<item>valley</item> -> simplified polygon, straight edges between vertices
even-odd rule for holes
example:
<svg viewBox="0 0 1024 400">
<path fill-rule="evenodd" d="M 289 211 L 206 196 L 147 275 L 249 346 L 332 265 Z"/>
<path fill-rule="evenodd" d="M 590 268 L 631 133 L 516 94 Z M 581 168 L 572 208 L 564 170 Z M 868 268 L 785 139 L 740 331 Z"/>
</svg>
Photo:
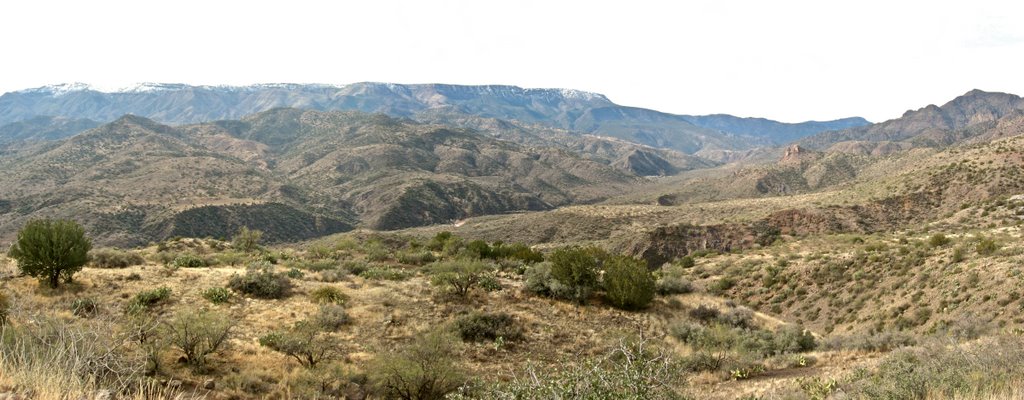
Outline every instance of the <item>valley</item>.
<svg viewBox="0 0 1024 400">
<path fill-rule="evenodd" d="M 348 85 L 262 85 L 247 87 L 151 85 L 131 91 L 102 92 L 81 86 L 56 86 L 6 93 L 0 104 L 0 246 L 13 249 L 23 228 L 42 218 L 75 220 L 92 243 L 87 264 L 54 288 L 27 273 L 15 250 L 0 258 L 0 334 L 0 393 L 19 399 L 115 396 L 119 398 L 379 398 L 532 399 L 565 398 L 702 399 L 1009 399 L 1020 397 L 1024 345 L 1021 290 L 1024 254 L 1024 100 L 1012 94 L 971 91 L 946 103 L 908 111 L 900 118 L 873 124 L 859 117 L 793 124 L 724 115 L 676 115 L 615 104 L 601 94 L 561 89 L 524 89 L 512 86 L 407 85 L 364 83 Z"/>
</svg>

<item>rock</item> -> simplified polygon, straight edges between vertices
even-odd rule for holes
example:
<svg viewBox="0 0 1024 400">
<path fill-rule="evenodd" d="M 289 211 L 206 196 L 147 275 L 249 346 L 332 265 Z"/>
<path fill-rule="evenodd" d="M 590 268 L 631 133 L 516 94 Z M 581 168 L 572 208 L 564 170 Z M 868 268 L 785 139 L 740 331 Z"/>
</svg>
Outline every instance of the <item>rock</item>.
<svg viewBox="0 0 1024 400">
<path fill-rule="evenodd" d="M 101 390 L 96 391 L 93 397 L 93 400 L 112 400 L 113 398 L 113 392 L 109 390 L 105 389 L 101 389 Z"/>
<path fill-rule="evenodd" d="M 167 387 L 172 388 L 180 388 L 183 383 L 179 380 L 173 379 L 168 381 L 167 386 Z"/>
<path fill-rule="evenodd" d="M 215 381 L 212 379 L 206 379 L 203 384 L 203 388 L 207 390 L 211 390 L 215 389 Z"/>
</svg>

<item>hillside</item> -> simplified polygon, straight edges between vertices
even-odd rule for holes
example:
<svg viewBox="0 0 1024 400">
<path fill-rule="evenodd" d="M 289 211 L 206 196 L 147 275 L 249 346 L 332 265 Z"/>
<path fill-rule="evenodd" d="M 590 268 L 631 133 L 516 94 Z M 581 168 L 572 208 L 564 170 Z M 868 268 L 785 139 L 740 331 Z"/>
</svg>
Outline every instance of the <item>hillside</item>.
<svg viewBox="0 0 1024 400">
<path fill-rule="evenodd" d="M 823 150 L 830 149 L 868 154 L 882 155 L 912 147 L 942 147 L 980 136 L 1005 120 L 1019 120 L 1024 114 L 1024 99 L 1011 94 L 973 90 L 940 106 L 930 105 L 921 109 L 908 111 L 900 118 L 868 126 L 820 133 L 800 140 L 800 144 L 813 149 Z"/>
<path fill-rule="evenodd" d="M 416 119 L 420 113 L 465 115 L 501 119 L 623 139 L 650 146 L 661 147 L 692 154 L 701 150 L 733 150 L 783 144 L 795 138 L 826 130 L 866 124 L 862 119 L 845 119 L 836 121 L 789 124 L 759 119 L 743 119 L 720 115 L 703 117 L 674 115 L 641 108 L 619 106 L 600 94 L 567 89 L 527 89 L 502 85 L 468 86 L 437 84 L 404 85 L 379 83 L 356 83 L 346 86 L 279 84 L 238 87 L 167 84 L 146 84 L 116 92 L 101 92 L 80 84 L 66 84 L 7 93 L 0 97 L 0 123 L 11 123 L 43 115 L 110 121 L 125 114 L 141 115 L 164 123 L 184 124 L 233 119 L 279 107 L 287 107 L 320 110 L 350 110 Z"/>
<path fill-rule="evenodd" d="M 7 206 L 0 216 L 0 230 L 7 239 L 26 219 L 39 216 L 79 216 L 102 243 L 133 245 L 177 235 L 225 237 L 259 215 L 275 217 L 263 223 L 271 240 L 296 240 L 346 230 L 356 223 L 381 230 L 450 222 L 470 216 L 529 210 L 543 210 L 569 204 L 595 202 L 639 182 L 628 166 L 620 170 L 601 162 L 583 159 L 566 149 L 542 147 L 528 148 L 473 131 L 355 112 L 320 112 L 278 108 L 236 121 L 172 127 L 133 115 L 66 139 L 34 144 L 1 157 L 0 164 L 7 173 L 0 180 L 7 189 L 0 198 Z M 260 207 L 277 207 L 278 213 L 267 213 Z M 199 212 L 208 209 L 220 218 Z"/>
</svg>

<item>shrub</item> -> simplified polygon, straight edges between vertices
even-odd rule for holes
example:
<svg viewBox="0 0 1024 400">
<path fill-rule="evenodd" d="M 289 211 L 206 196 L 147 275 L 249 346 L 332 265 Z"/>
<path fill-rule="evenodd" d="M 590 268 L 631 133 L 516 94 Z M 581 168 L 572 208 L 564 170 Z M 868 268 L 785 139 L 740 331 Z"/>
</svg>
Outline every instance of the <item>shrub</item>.
<svg viewBox="0 0 1024 400">
<path fill-rule="evenodd" d="M 369 280 L 380 280 L 403 281 L 409 279 L 413 274 L 412 272 L 401 269 L 388 266 L 372 266 L 358 275 Z"/>
<path fill-rule="evenodd" d="M 367 263 L 363 261 L 347 261 L 341 264 L 341 269 L 346 271 L 354 275 L 360 275 L 368 269 L 369 267 Z"/>
<path fill-rule="evenodd" d="M 129 302 L 126 307 L 126 311 L 129 313 L 137 313 L 146 311 L 169 300 L 171 295 L 171 289 L 165 286 L 156 289 L 139 292 Z"/>
<path fill-rule="evenodd" d="M 626 256 L 610 257 L 605 263 L 605 272 L 603 278 L 603 284 L 607 298 L 616 307 L 629 310 L 643 309 L 653 300 L 655 292 L 655 279 L 648 269 L 645 262 Z"/>
<path fill-rule="evenodd" d="M 465 245 L 465 254 L 471 257 L 479 259 L 492 257 L 492 250 L 489 244 L 482 240 L 474 240 Z"/>
<path fill-rule="evenodd" d="M 551 275 L 552 264 L 549 262 L 542 262 L 533 265 L 526 270 L 524 289 L 535 294 L 554 298 L 567 299 L 571 299 L 573 294 L 573 290 L 567 286 L 554 279 Z"/>
<path fill-rule="evenodd" d="M 552 262 L 550 276 L 571 290 L 571 299 L 582 303 L 588 298 L 598 282 L 598 273 L 602 262 L 607 258 L 607 254 L 602 250 L 594 247 L 583 248 L 574 246 L 561 248 L 554 251 L 548 259 Z"/>
<path fill-rule="evenodd" d="M 403 264 L 415 265 L 420 266 L 436 261 L 436 258 L 431 251 L 420 251 L 416 252 L 404 252 L 399 254 L 398 261 Z"/>
<path fill-rule="evenodd" d="M 244 275 L 232 275 L 228 283 L 228 287 L 234 291 L 258 298 L 269 299 L 279 299 L 285 297 L 291 289 L 291 283 L 288 277 L 273 272 L 271 266 L 265 264 L 255 263 L 249 267 Z"/>
<path fill-rule="evenodd" d="M 314 303 L 321 304 L 333 304 L 344 305 L 349 300 L 349 296 L 344 293 L 339 289 L 333 286 L 328 286 L 321 286 L 313 290 L 310 294 L 310 298 Z"/>
<path fill-rule="evenodd" d="M 6 294 L 0 291 L 0 326 L 5 325 L 7 321 L 10 307 L 10 301 Z"/>
<path fill-rule="evenodd" d="M 242 227 L 236 235 L 232 239 L 232 246 L 237 250 L 245 252 L 251 252 L 259 249 L 259 243 L 262 238 L 263 232 L 258 230 L 251 230 L 247 227 Z"/>
<path fill-rule="evenodd" d="M 720 311 L 716 308 L 706 305 L 702 304 L 689 312 L 689 316 L 694 319 L 703 322 L 708 322 L 716 319 L 720 316 Z"/>
<path fill-rule="evenodd" d="M 319 281 L 324 282 L 330 283 L 337 282 L 343 280 L 348 277 L 348 272 L 344 270 L 326 270 L 319 273 Z"/>
<path fill-rule="evenodd" d="M 461 239 L 451 233 L 452 232 L 443 231 L 436 234 L 426 246 L 429 250 L 443 252 L 447 254 L 454 254 L 461 245 Z"/>
<path fill-rule="evenodd" d="M 16 261 L 21 272 L 47 283 L 52 288 L 58 287 L 61 281 L 70 282 L 74 273 L 78 272 L 88 260 L 88 252 L 91 248 L 91 241 L 85 236 L 84 229 L 74 221 L 62 220 L 39 219 L 29 221 L 18 233 L 15 242 L 9 250 L 8 256 Z"/>
<path fill-rule="evenodd" d="M 314 272 L 319 272 L 332 270 L 336 270 L 338 267 L 338 261 L 331 259 L 319 259 L 321 260 L 309 261 L 301 261 L 297 260 L 291 263 L 290 265 L 298 269 Z"/>
<path fill-rule="evenodd" d="M 726 291 L 732 288 L 735 284 L 735 280 L 730 277 L 722 277 L 713 283 L 708 287 L 708 291 L 713 294 L 722 295 Z"/>
<path fill-rule="evenodd" d="M 520 243 L 515 243 L 507 245 L 501 242 L 495 242 L 488 250 L 487 258 L 496 259 L 501 259 L 516 260 L 528 263 L 534 263 L 543 261 L 543 254 L 530 248 L 530 247 Z"/>
<path fill-rule="evenodd" d="M 466 375 L 455 363 L 455 343 L 450 337 L 441 332 L 433 332 L 418 337 L 413 343 L 395 353 L 382 354 L 373 363 L 370 368 L 371 379 L 382 398 L 411 399 L 441 399 L 461 386 L 466 380 Z"/>
<path fill-rule="evenodd" d="M 815 338 L 809 331 L 800 326 L 796 325 L 787 324 L 775 332 L 775 346 L 779 353 L 795 353 L 811 351 L 815 349 L 817 345 Z"/>
<path fill-rule="evenodd" d="M 207 265 L 206 261 L 202 258 L 194 254 L 186 253 L 185 254 L 181 254 L 174 258 L 171 265 L 177 268 L 199 268 L 206 267 Z"/>
<path fill-rule="evenodd" d="M 294 279 L 300 279 L 304 277 L 305 275 L 302 271 L 296 268 L 291 268 L 286 272 L 286 276 L 289 278 Z"/>
<path fill-rule="evenodd" d="M 126 268 L 131 266 L 144 264 L 145 260 L 142 256 L 135 252 L 121 250 L 110 248 L 104 248 L 102 249 L 94 249 L 88 253 L 92 266 L 99 268 Z"/>
<path fill-rule="evenodd" d="M 467 296 L 471 289 L 479 285 L 484 276 L 489 273 L 491 269 L 489 265 L 479 261 L 469 260 L 456 260 L 431 264 L 428 268 L 432 284 L 441 287 L 458 296 L 463 297 Z"/>
<path fill-rule="evenodd" d="M 979 255 L 986 256 L 994 254 L 999 248 L 999 244 L 994 240 L 990 238 L 980 238 L 976 246 L 976 250 Z"/>
<path fill-rule="evenodd" d="M 687 398 L 677 391 L 683 384 L 683 375 L 669 353 L 654 348 L 652 344 L 642 340 L 624 341 L 602 357 L 568 361 L 558 368 L 537 368 L 532 365 L 509 382 L 496 384 L 484 389 L 484 395 L 480 398 L 507 399 L 682 399 Z"/>
<path fill-rule="evenodd" d="M 180 311 L 173 316 L 171 320 L 164 324 L 164 336 L 170 345 L 180 350 L 184 355 L 186 363 L 196 370 L 201 370 L 204 366 L 208 355 L 218 352 L 227 342 L 234 322 L 224 315 L 214 311 L 189 309 Z"/>
<path fill-rule="evenodd" d="M 70 306 L 70 309 L 73 315 L 85 318 L 91 317 L 97 314 L 99 310 L 99 305 L 93 298 L 78 298 L 73 301 Z"/>
<path fill-rule="evenodd" d="M 686 269 L 691 268 L 695 266 L 695 261 L 693 256 L 688 255 L 681 258 L 675 263 L 672 265 L 677 265 L 682 268 Z"/>
<path fill-rule="evenodd" d="M 492 292 L 499 291 L 503 289 L 502 285 L 495 275 L 491 274 L 486 274 L 480 279 L 479 286 L 487 292 Z"/>
<path fill-rule="evenodd" d="M 454 326 L 455 330 L 459 335 L 463 341 L 479 342 L 496 340 L 500 338 L 505 341 L 517 341 L 523 339 L 523 328 L 519 322 L 513 317 L 506 313 L 474 313 L 460 317 L 456 320 Z"/>
<path fill-rule="evenodd" d="M 662 295 L 683 294 L 689 293 L 693 291 L 692 283 L 685 277 L 685 271 L 683 266 L 677 263 L 675 263 L 664 266 L 660 272 L 660 277 L 656 282 L 657 292 Z"/>
<path fill-rule="evenodd" d="M 203 291 L 202 296 L 207 300 L 215 304 L 221 304 L 226 303 L 230 301 L 232 297 L 232 293 L 228 289 L 220 287 L 213 287 Z"/>
<path fill-rule="evenodd" d="M 721 323 L 728 326 L 739 328 L 753 328 L 753 321 L 754 313 L 750 310 L 746 308 L 735 308 L 723 313 L 716 319 Z"/>
<path fill-rule="evenodd" d="M 338 344 L 333 338 L 325 334 L 316 325 L 306 322 L 299 322 L 293 328 L 283 331 L 277 331 L 259 338 L 259 343 L 264 346 L 293 358 L 306 368 L 313 368 L 321 362 L 333 358 L 337 353 Z"/>
<path fill-rule="evenodd" d="M 319 309 L 312 321 L 316 326 L 325 331 L 332 332 L 337 330 L 350 322 L 350 318 L 343 306 L 336 304 L 323 304 Z"/>
<path fill-rule="evenodd" d="M 243 253 L 235 252 L 224 252 L 216 255 L 216 260 L 219 264 L 233 266 L 240 264 L 244 261 L 246 257 Z"/>
<path fill-rule="evenodd" d="M 947 245 L 951 240 L 942 233 L 936 233 L 930 237 L 928 242 L 931 247 L 941 247 Z"/>
</svg>

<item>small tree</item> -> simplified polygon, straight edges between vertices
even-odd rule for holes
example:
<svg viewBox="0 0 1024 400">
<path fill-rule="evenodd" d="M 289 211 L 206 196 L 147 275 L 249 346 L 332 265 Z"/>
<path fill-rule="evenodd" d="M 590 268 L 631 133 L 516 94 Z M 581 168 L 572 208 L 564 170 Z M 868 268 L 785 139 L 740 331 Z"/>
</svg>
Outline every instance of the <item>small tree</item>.
<svg viewBox="0 0 1024 400">
<path fill-rule="evenodd" d="M 198 371 L 205 365 L 206 357 L 220 350 L 229 338 L 231 329 L 234 324 L 228 317 L 218 312 L 205 310 L 186 310 L 177 313 L 174 318 L 165 324 L 165 336 L 170 344 L 183 352 L 187 363 Z"/>
<path fill-rule="evenodd" d="M 85 235 L 83 228 L 74 221 L 62 220 L 39 219 L 28 222 L 18 234 L 15 242 L 7 255 L 16 260 L 22 273 L 37 278 L 42 282 L 48 282 L 50 287 L 57 288 L 62 278 L 66 282 L 70 282 L 74 273 L 81 270 L 88 260 L 88 253 L 91 248 L 91 242 Z"/>
<path fill-rule="evenodd" d="M 370 376 L 384 398 L 411 400 L 442 399 L 465 383 L 465 373 L 457 366 L 455 358 L 455 343 L 452 337 L 442 332 L 433 332 L 417 338 L 415 342 L 397 352 L 384 354 L 375 360 L 370 369 Z"/>
<path fill-rule="evenodd" d="M 337 355 L 338 342 L 330 336 L 324 333 L 318 325 L 307 321 L 297 323 L 292 329 L 275 332 L 264 336 L 259 339 L 260 344 L 273 350 L 294 358 L 303 366 L 307 368 L 314 368 L 321 362 L 332 358 Z"/>
<path fill-rule="evenodd" d="M 598 282 L 598 273 L 602 263 L 609 256 L 601 249 L 594 247 L 583 248 L 574 246 L 561 248 L 554 251 L 549 258 L 552 264 L 551 277 L 572 290 L 572 299 L 582 303 L 588 298 Z"/>
<path fill-rule="evenodd" d="M 604 285 L 607 298 L 615 306 L 623 309 L 634 310 L 644 308 L 653 300 L 655 292 L 655 279 L 644 262 L 625 256 L 611 257 L 605 264 Z"/>
<path fill-rule="evenodd" d="M 263 232 L 259 230 L 251 230 L 247 227 L 242 227 L 236 235 L 232 239 L 232 244 L 235 249 L 240 251 L 249 252 L 253 251 L 259 248 L 259 244 L 263 236 Z"/>
<path fill-rule="evenodd" d="M 474 287 L 478 286 L 486 275 L 490 270 L 489 266 L 483 262 L 471 260 L 458 260 L 454 261 L 435 263 L 430 266 L 431 283 L 437 286 L 449 288 L 450 291 L 460 297 L 465 297 Z"/>
</svg>

